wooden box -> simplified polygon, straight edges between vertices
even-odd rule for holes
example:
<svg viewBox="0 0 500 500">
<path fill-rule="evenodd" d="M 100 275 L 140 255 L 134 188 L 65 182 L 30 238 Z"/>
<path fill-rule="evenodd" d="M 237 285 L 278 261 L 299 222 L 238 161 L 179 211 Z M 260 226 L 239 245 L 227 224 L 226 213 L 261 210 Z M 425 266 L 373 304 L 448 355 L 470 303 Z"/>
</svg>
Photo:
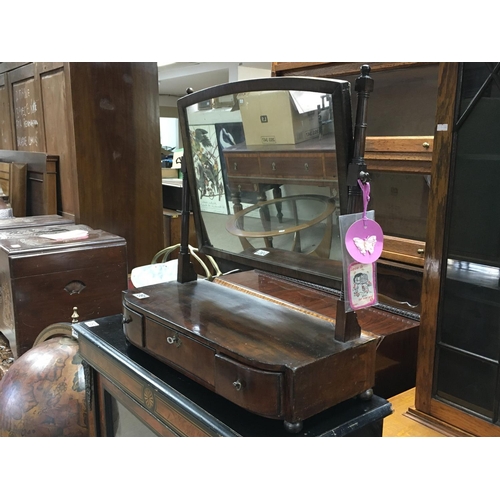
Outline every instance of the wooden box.
<svg viewBox="0 0 500 500">
<path fill-rule="evenodd" d="M 358 339 L 345 343 L 334 340 L 334 324 L 297 307 L 287 307 L 211 282 L 202 280 L 183 284 L 172 282 L 130 290 L 124 293 L 124 332 L 131 343 L 153 355 L 232 402 L 254 413 L 265 417 L 284 420 L 288 424 L 300 426 L 303 420 L 374 387 L 376 338 L 363 335 Z"/>
<path fill-rule="evenodd" d="M 127 262 L 126 241 L 121 237 L 87 226 L 73 225 L 32 227 L 0 232 L 0 283 L 2 300 L 0 304 L 0 329 L 9 341 L 14 357 L 19 357 L 31 347 L 42 330 L 53 323 L 70 321 L 75 306 L 81 321 L 121 312 L 121 292 L 127 288 Z M 72 239 L 71 232 L 76 230 L 87 231 L 85 239 Z M 58 236 L 59 240 L 51 240 L 48 236 Z"/>
</svg>

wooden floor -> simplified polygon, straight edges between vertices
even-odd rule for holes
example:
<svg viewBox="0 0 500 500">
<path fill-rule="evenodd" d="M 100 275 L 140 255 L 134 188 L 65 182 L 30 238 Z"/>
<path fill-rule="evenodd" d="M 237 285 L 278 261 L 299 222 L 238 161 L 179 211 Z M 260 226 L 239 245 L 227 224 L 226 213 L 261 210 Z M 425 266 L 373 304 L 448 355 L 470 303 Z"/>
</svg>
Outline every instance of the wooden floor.
<svg viewBox="0 0 500 500">
<path fill-rule="evenodd" d="M 383 428 L 383 437 L 448 437 L 443 434 L 420 423 L 410 418 L 406 414 L 408 408 L 414 406 L 415 390 L 414 388 L 395 396 L 389 399 L 393 407 L 394 413 L 384 419 Z"/>
</svg>

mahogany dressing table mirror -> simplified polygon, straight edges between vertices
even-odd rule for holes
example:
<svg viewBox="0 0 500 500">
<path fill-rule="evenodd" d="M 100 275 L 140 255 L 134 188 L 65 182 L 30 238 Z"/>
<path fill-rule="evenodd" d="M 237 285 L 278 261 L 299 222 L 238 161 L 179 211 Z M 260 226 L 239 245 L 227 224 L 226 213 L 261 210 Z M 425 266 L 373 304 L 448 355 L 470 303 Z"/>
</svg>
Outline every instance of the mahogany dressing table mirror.
<svg viewBox="0 0 500 500">
<path fill-rule="evenodd" d="M 307 308 L 309 293 L 322 294 L 322 289 L 342 291 L 342 263 L 338 216 L 347 212 L 349 203 L 348 171 L 354 152 L 362 153 L 363 148 L 355 145 L 352 126 L 350 84 L 346 81 L 311 78 L 282 77 L 228 83 L 186 95 L 177 102 L 183 139 L 184 205 L 178 280 L 124 291 L 124 331 L 128 341 L 227 399 L 249 411 L 265 417 L 282 420 L 290 432 L 300 431 L 304 420 L 350 398 L 369 397 L 373 392 L 377 338 L 355 330 L 353 334 L 339 338 L 337 324 L 328 310 L 337 306 L 327 293 L 322 295 L 323 312 Z M 193 270 L 188 249 L 189 207 L 193 212 L 200 253 L 214 258 L 222 273 L 211 279 L 200 279 Z M 267 287 L 278 287 L 283 293 L 279 297 L 266 293 Z M 357 173 L 350 185 L 356 186 Z"/>
</svg>

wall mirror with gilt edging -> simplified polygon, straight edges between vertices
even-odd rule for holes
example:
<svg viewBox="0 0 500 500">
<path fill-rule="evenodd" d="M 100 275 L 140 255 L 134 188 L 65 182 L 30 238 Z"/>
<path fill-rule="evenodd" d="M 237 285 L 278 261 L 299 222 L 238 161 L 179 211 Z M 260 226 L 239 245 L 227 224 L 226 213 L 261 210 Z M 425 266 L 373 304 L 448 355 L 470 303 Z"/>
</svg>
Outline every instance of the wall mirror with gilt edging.
<svg viewBox="0 0 500 500">
<path fill-rule="evenodd" d="M 288 78 L 284 77 L 242 81 L 222 85 L 184 96 L 178 103 L 184 147 L 184 155 L 200 251 L 214 257 L 229 269 L 258 268 L 340 290 L 342 278 L 341 251 L 337 216 L 345 211 L 347 204 L 346 172 L 353 141 L 349 83 L 344 81 L 310 78 Z"/>
</svg>

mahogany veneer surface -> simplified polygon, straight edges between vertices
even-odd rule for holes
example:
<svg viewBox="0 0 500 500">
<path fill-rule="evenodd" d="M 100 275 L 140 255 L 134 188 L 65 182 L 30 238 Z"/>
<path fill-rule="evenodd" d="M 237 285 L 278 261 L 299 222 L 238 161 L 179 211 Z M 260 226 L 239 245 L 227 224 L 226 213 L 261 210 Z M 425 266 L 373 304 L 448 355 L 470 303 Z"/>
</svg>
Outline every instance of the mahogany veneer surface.
<svg viewBox="0 0 500 500">
<path fill-rule="evenodd" d="M 125 333 L 132 343 L 237 404 L 255 413 L 272 418 L 279 418 L 292 422 L 298 422 L 351 397 L 359 394 L 373 386 L 376 338 L 363 335 L 360 339 L 342 343 L 334 339 L 334 324 L 317 315 L 310 314 L 214 283 L 202 280 L 183 284 L 172 282 L 144 287 L 124 292 L 125 320 Z"/>
<path fill-rule="evenodd" d="M 357 311 L 358 321 L 364 333 L 377 336 L 380 342 L 377 349 L 375 387 L 375 392 L 383 397 L 391 397 L 410 388 L 415 385 L 416 359 L 419 323 L 413 320 L 375 308 L 370 308 Z M 336 306 L 338 297 L 328 292 L 292 281 L 287 280 L 277 275 L 257 270 L 253 270 L 218 277 L 216 281 L 227 286 L 247 291 L 248 293 L 285 303 L 290 307 L 300 307 L 322 316 L 327 320 L 334 323 L 336 318 Z"/>
</svg>

